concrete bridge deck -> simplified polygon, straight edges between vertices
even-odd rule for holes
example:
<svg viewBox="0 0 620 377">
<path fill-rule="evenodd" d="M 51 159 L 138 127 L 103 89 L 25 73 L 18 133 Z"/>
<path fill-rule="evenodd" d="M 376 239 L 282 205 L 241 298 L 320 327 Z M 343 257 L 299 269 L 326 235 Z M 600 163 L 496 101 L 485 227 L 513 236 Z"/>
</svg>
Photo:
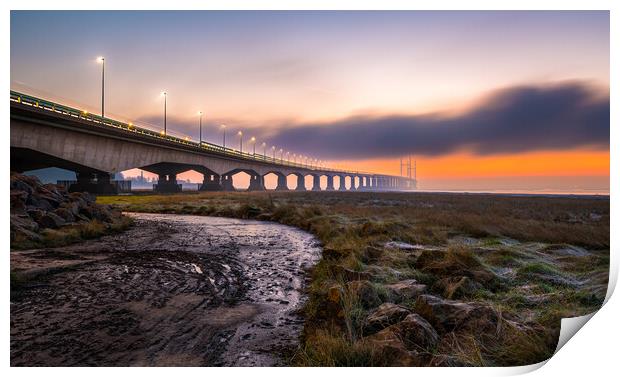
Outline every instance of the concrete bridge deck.
<svg viewBox="0 0 620 377">
<path fill-rule="evenodd" d="M 205 142 L 201 143 L 164 134 L 145 128 L 88 113 L 74 108 L 17 92 L 11 91 L 10 105 L 11 155 L 11 170 L 21 172 L 50 167 L 56 167 L 74 171 L 78 182 L 71 186 L 71 191 L 87 191 L 95 193 L 115 193 L 115 188 L 110 182 L 110 175 L 135 167 L 158 175 L 158 181 L 153 190 L 160 192 L 177 192 L 182 189 L 175 179 L 178 174 L 191 170 L 201 173 L 204 178 L 200 190 L 234 190 L 232 176 L 240 172 L 250 174 L 250 191 L 265 190 L 264 176 L 273 173 L 279 178 L 276 190 L 288 190 L 286 179 L 290 174 L 297 177 L 297 190 L 305 190 L 304 181 L 308 175 L 313 177 L 312 191 L 321 191 L 320 177 L 326 176 L 328 190 L 347 190 L 344 183 L 347 176 L 351 181 L 349 190 L 399 190 L 415 188 L 416 182 L 409 178 L 363 172 L 330 169 L 314 165 L 295 163 L 265 155 L 246 153 Z M 339 187 L 334 187 L 334 177 L 339 177 Z"/>
</svg>

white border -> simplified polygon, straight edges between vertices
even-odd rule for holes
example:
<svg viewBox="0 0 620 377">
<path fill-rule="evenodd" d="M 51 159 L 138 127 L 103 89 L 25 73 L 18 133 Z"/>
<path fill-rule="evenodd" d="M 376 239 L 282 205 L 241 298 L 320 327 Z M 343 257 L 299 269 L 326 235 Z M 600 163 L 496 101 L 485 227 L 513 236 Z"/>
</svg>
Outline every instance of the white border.
<svg viewBox="0 0 620 377">
<path fill-rule="evenodd" d="M 456 9 L 483 10 L 487 9 L 506 10 L 536 10 L 611 9 L 611 46 L 619 46 L 618 27 L 620 19 L 616 13 L 619 8 L 617 1 L 605 0 L 578 1 L 574 0 L 555 1 L 543 0 L 500 1 L 484 0 L 469 1 L 449 0 L 428 2 L 391 0 L 371 1 L 366 0 L 348 1 L 323 0 L 279 1 L 271 0 L 259 2 L 250 0 L 208 1 L 203 0 L 171 1 L 153 0 L 143 2 L 124 0 L 84 1 L 59 0 L 54 2 L 39 0 L 2 2 L 4 10 L 0 24 L 2 53 L 2 67 L 5 74 L 0 78 L 7 92 L 10 86 L 10 9 L 141 9 L 147 4 L 150 8 L 143 9 L 421 9 L 443 10 Z M 618 164 L 618 153 L 614 147 L 619 145 L 619 134 L 615 126 L 610 129 L 611 151 L 611 173 L 610 182 L 611 204 L 611 267 L 609 300 L 606 304 L 583 329 L 541 368 L 534 372 L 539 375 L 606 375 L 616 369 L 618 325 L 620 310 L 617 298 L 610 297 L 617 278 L 618 265 L 617 252 L 619 223 L 615 216 L 618 212 L 617 195 L 620 170 Z M 257 368 L 250 371 L 239 369 L 219 369 L 187 368 L 180 371 L 160 368 L 142 369 L 130 369 L 117 368 L 113 371 L 102 368 L 96 368 L 85 371 L 80 368 L 13 369 L 7 371 L 12 374 L 27 375 L 38 373 L 65 375 L 76 375 L 85 373 L 97 375 L 147 373 L 158 376 L 175 372 L 193 375 L 249 373 L 263 375 L 314 375 L 319 370 L 307 368 L 291 370 L 287 368 Z M 422 369 L 392 368 L 385 373 L 409 376 L 413 374 L 436 375 L 455 374 L 467 376 L 519 374 L 536 369 L 546 363 L 535 366 L 516 368 L 427 368 Z M 10 266 L 8 253 L 9 233 L 8 215 L 9 207 L 8 184 L 3 189 L 2 202 L 5 255 L 3 262 L 5 275 L 2 287 L 4 302 L 9 302 L 8 274 Z M 619 67 L 617 48 L 611 48 L 611 125 L 618 125 L 616 94 L 618 89 L 618 77 L 613 67 Z M 9 368 L 9 308 L 7 304 L 1 318 L 5 324 L 5 351 L 2 355 L 3 367 Z M 1 108 L 1 119 L 6 121 L 0 129 L 2 140 L 9 144 L 9 108 L 8 101 Z M 381 371 L 374 369 L 362 369 L 348 370 L 325 368 L 319 373 L 338 374 L 349 372 L 372 375 Z M 6 144 L 3 152 L 5 157 L 0 160 L 6 175 L 9 170 L 9 148 Z"/>
</svg>

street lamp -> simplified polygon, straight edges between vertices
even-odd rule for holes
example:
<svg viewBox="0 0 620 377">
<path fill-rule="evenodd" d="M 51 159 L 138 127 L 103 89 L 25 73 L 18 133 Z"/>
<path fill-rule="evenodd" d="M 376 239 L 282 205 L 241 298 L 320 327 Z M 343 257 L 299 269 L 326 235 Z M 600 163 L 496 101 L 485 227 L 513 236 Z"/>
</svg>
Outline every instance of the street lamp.
<svg viewBox="0 0 620 377">
<path fill-rule="evenodd" d="M 263 158 L 266 159 L 266 143 L 264 142 L 262 143 L 263 151 Z"/>
<path fill-rule="evenodd" d="M 226 138 L 226 125 L 223 124 L 220 126 L 223 131 L 223 143 L 222 145 L 225 150 L 226 146 L 225 144 Z"/>
<path fill-rule="evenodd" d="M 199 111 L 199 145 L 202 146 L 202 118 L 203 112 L 201 111 Z"/>
<path fill-rule="evenodd" d="M 290 163 L 290 152 L 287 151 L 286 154 L 287 158 L 287 162 Z"/>
<path fill-rule="evenodd" d="M 164 98 L 164 130 L 163 135 L 166 136 L 167 134 L 167 92 L 163 91 L 162 94 Z"/>
<path fill-rule="evenodd" d="M 272 157 L 275 162 L 275 156 L 276 148 L 275 146 L 271 146 L 273 147 L 271 148 L 273 153 L 273 157 Z"/>
<path fill-rule="evenodd" d="M 255 153 L 256 147 L 256 138 L 254 137 L 253 136 L 250 140 L 253 145 L 253 155 L 257 154 Z"/>
<path fill-rule="evenodd" d="M 242 142 L 242 138 L 243 134 L 242 131 L 238 131 L 237 135 L 239 136 L 240 148 L 240 153 L 243 153 Z"/>
<path fill-rule="evenodd" d="M 282 148 L 279 150 L 280 154 L 280 158 L 282 164 L 283 161 L 283 150 Z"/>
<path fill-rule="evenodd" d="M 101 96 L 101 117 L 104 118 L 104 101 L 105 93 L 104 89 L 105 85 L 105 58 L 103 57 L 99 57 L 98 56 L 97 61 L 102 64 L 102 80 L 101 91 L 102 89 Z"/>
</svg>

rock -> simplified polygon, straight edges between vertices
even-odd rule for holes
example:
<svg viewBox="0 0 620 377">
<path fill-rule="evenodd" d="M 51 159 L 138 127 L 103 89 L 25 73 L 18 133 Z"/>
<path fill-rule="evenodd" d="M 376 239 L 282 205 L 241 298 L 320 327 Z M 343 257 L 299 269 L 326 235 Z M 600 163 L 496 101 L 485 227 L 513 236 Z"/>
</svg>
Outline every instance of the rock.
<svg viewBox="0 0 620 377">
<path fill-rule="evenodd" d="M 381 301 L 379 297 L 377 292 L 374 287 L 369 281 L 365 280 L 360 280 L 347 283 L 347 288 L 350 294 L 355 295 L 358 299 L 361 304 L 365 308 L 370 308 L 375 307 L 381 304 Z"/>
<path fill-rule="evenodd" d="M 438 334 L 431 324 L 418 314 L 413 313 L 408 315 L 405 319 L 394 326 L 398 328 L 401 336 L 404 340 L 409 349 L 414 348 L 431 349 L 435 347 L 440 339 Z"/>
<path fill-rule="evenodd" d="M 57 208 L 53 213 L 62 218 L 66 223 L 70 223 L 75 222 L 75 216 L 72 214 L 73 213 L 65 208 Z"/>
<path fill-rule="evenodd" d="M 426 366 L 430 359 L 430 355 L 426 353 L 421 353 L 413 350 L 409 350 L 400 335 L 398 329 L 391 326 L 379 332 L 363 339 L 363 341 L 370 345 L 375 352 L 380 355 L 380 359 L 387 365 L 391 366 L 412 367 Z"/>
<path fill-rule="evenodd" d="M 372 334 L 398 322 L 399 322 L 412 312 L 404 307 L 391 303 L 384 303 L 369 314 L 365 321 L 364 330 L 364 334 Z"/>
<path fill-rule="evenodd" d="M 395 301 L 400 302 L 407 300 L 411 300 L 415 298 L 426 291 L 426 285 L 420 284 L 414 279 L 410 279 L 406 280 L 384 286 L 388 291 L 390 295 Z"/>
<path fill-rule="evenodd" d="M 44 216 L 46 212 L 42 210 L 35 207 L 31 207 L 27 209 L 27 213 L 30 218 L 34 221 L 38 223 L 43 216 Z"/>
<path fill-rule="evenodd" d="M 436 282 L 434 286 L 435 289 L 443 291 L 443 296 L 448 299 L 456 299 L 473 295 L 477 291 L 483 287 L 480 284 L 465 276 L 458 276 L 456 277 L 450 277 L 442 279 Z"/>
<path fill-rule="evenodd" d="M 344 267 L 340 265 L 334 265 L 331 270 L 334 276 L 340 276 L 347 281 L 368 280 L 372 278 L 372 274 L 368 272 L 355 271 Z"/>
<path fill-rule="evenodd" d="M 59 216 L 52 212 L 48 212 L 42 216 L 38 223 L 41 228 L 47 228 L 56 229 L 60 227 L 65 224 L 65 220 L 63 219 Z"/>
<path fill-rule="evenodd" d="M 23 240 L 27 239 L 34 240 L 40 240 L 41 236 L 36 233 L 39 229 L 38 224 L 32 220 L 29 216 L 25 215 L 15 214 L 11 214 L 10 219 L 10 235 L 11 241 Z"/>
<path fill-rule="evenodd" d="M 54 206 L 48 201 L 44 199 L 42 199 L 34 195 L 32 195 L 28 198 L 27 205 L 28 205 L 32 207 L 35 207 L 45 211 L 50 211 L 54 209 Z"/>
<path fill-rule="evenodd" d="M 488 305 L 476 303 L 467 303 L 449 300 L 445 300 L 431 295 L 419 295 L 416 301 L 415 311 L 433 325 L 436 330 L 442 333 L 463 329 L 468 330 L 473 330 L 480 333 L 492 334 L 496 332 L 500 318 L 500 314 L 494 309 Z"/>
<path fill-rule="evenodd" d="M 95 220 L 105 223 L 112 223 L 123 215 L 118 211 L 114 211 L 110 207 L 97 204 L 93 195 L 86 193 L 68 193 L 66 189 L 52 184 L 43 184 L 36 178 L 11 172 L 11 247 L 34 247 L 43 237 L 36 233 L 46 228 L 56 229 L 73 222 L 89 222 Z"/>
<path fill-rule="evenodd" d="M 10 208 L 11 212 L 15 213 L 19 212 L 23 213 L 26 209 L 26 203 L 28 199 L 28 193 L 23 190 L 11 189 L 10 194 Z"/>
</svg>

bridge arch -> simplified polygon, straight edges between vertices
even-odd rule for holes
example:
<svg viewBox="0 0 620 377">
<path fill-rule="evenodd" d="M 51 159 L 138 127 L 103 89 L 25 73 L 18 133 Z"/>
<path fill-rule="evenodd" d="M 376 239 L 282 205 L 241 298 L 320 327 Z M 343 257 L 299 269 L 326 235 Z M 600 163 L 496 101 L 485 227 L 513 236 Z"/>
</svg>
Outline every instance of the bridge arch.
<svg viewBox="0 0 620 377">
<path fill-rule="evenodd" d="M 246 168 L 235 168 L 221 175 L 221 181 L 222 189 L 226 191 L 244 190 L 251 191 L 264 191 L 263 176 L 254 170 Z"/>
</svg>

